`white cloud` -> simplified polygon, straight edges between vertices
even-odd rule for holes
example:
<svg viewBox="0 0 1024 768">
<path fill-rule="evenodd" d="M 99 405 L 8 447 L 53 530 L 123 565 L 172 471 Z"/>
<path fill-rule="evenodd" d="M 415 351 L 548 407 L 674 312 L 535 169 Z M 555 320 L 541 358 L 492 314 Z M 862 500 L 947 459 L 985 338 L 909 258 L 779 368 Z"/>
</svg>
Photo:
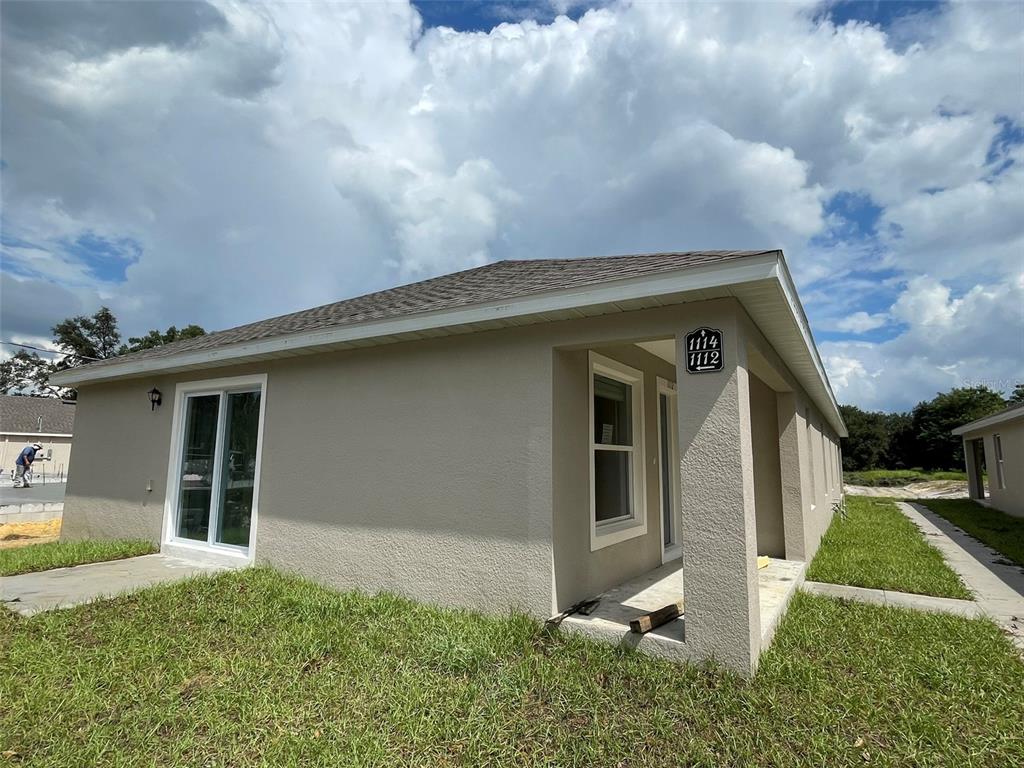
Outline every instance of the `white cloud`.
<svg viewBox="0 0 1024 768">
<path fill-rule="evenodd" d="M 835 325 L 836 329 L 841 331 L 860 334 L 883 327 L 888 321 L 888 316 L 884 313 L 880 313 L 870 314 L 864 311 L 858 311 L 838 320 Z"/>
<path fill-rule="evenodd" d="M 918 277 L 911 280 L 892 307 L 892 315 L 907 324 L 907 330 L 891 340 L 879 343 L 839 341 L 821 344 L 824 361 L 839 400 L 873 408 L 907 408 L 950 387 L 983 384 L 999 391 L 1007 391 L 1017 383 L 1024 383 L 1024 270 L 997 285 L 976 285 L 957 298 L 948 286 L 928 277 Z"/>
<path fill-rule="evenodd" d="M 897 290 L 869 273 L 886 266 L 902 291 L 890 313 L 907 331 L 882 345 L 832 345 L 844 395 L 886 405 L 960 375 L 955 345 L 910 352 L 896 342 L 921 343 L 921 327 L 985 334 L 989 313 L 1013 300 L 999 284 L 1019 271 L 1024 238 L 1020 149 L 1004 153 L 1018 163 L 994 177 L 986 159 L 1000 116 L 1021 114 L 1021 18 L 1012 4 L 955 4 L 914 24 L 921 43 L 897 46 L 876 27 L 811 22 L 816 4 L 613 3 L 579 18 L 501 25 L 489 34 L 423 28 L 418 13 L 406 3 L 253 5 L 224 1 L 211 8 L 178 3 L 148 4 L 150 12 L 104 14 L 102 6 L 62 13 L 3 5 L 4 232 L 29 244 L 5 249 L 5 266 L 25 296 L 58 284 L 86 310 L 105 300 L 121 316 L 128 332 L 191 322 L 219 328 L 495 259 L 700 248 L 785 247 L 817 328 L 862 333 L 884 327 L 890 317 L 865 296 Z M 877 241 L 815 242 L 830 226 L 823 204 L 839 191 L 859 192 L 883 206 Z M 132 238 L 143 250 L 122 281 L 101 277 L 62 245 L 87 232 L 106 239 Z M 898 389 L 885 383 L 894 364 L 911 371 Z M 46 303 L 50 324 L 68 313 Z"/>
</svg>

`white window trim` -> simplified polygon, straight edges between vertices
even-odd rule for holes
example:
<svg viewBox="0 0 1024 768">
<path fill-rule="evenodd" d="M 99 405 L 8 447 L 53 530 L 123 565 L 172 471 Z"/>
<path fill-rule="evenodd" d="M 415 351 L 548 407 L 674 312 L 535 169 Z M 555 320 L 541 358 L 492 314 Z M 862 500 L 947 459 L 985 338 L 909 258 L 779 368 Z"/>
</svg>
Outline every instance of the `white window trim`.
<svg viewBox="0 0 1024 768">
<path fill-rule="evenodd" d="M 589 355 L 588 386 L 588 420 L 587 427 L 589 451 L 590 519 L 590 536 L 591 552 L 647 534 L 645 466 L 644 450 L 645 444 L 644 405 L 644 377 L 643 372 L 591 351 Z M 632 410 L 633 438 L 631 470 L 633 500 L 631 516 L 598 524 L 596 520 L 595 475 L 595 450 L 629 450 L 594 443 L 594 379 L 595 373 L 629 385 L 633 388 L 631 400 Z"/>
<path fill-rule="evenodd" d="M 997 490 L 1006 490 L 1006 484 L 1004 460 L 1003 449 L 1001 437 L 1001 433 L 993 433 L 993 444 L 996 462 L 997 476 Z"/>
<path fill-rule="evenodd" d="M 659 376 L 656 378 L 658 399 L 658 465 L 659 485 L 658 489 L 659 507 L 660 539 L 662 543 L 662 564 L 681 558 L 682 554 L 680 535 L 681 522 L 675 514 L 681 507 L 681 490 L 679 482 L 673 483 L 671 489 L 673 508 L 671 542 L 666 548 L 664 524 L 665 517 L 663 488 L 665 481 L 663 470 L 664 465 L 660 395 L 664 395 L 668 398 L 669 410 L 667 426 L 670 431 L 668 442 L 670 450 L 673 445 L 673 435 L 670 433 L 675 432 L 675 439 L 678 443 L 677 415 L 678 411 L 678 393 L 676 384 Z"/>
<path fill-rule="evenodd" d="M 805 409 L 805 431 L 808 454 L 807 464 L 809 469 L 810 493 L 810 511 L 816 510 L 816 491 L 817 493 L 815 478 L 816 469 L 815 464 L 815 456 L 813 436 L 813 425 L 809 409 Z"/>
<path fill-rule="evenodd" d="M 234 564 L 248 564 L 254 562 L 257 537 L 258 511 L 267 393 L 267 373 L 253 375 L 183 382 L 176 384 L 165 499 L 161 551 L 166 554 L 183 556 L 206 562 Z M 250 520 L 250 545 L 246 547 L 217 543 L 211 544 L 178 537 L 176 533 L 177 511 L 180 489 L 180 471 L 186 400 L 188 396 L 204 394 L 220 394 L 227 391 L 253 389 L 260 389 L 260 400 L 252 508 Z M 222 407 L 218 417 L 218 444 L 220 444 L 225 419 Z M 219 461 L 215 467 L 214 483 L 216 487 L 221 470 Z"/>
</svg>

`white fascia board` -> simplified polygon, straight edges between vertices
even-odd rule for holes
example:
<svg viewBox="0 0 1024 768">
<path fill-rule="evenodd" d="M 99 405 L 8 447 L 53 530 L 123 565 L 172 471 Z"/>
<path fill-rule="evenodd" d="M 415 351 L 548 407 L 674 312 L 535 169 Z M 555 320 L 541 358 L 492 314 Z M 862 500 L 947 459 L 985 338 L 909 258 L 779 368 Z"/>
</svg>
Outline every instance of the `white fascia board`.
<svg viewBox="0 0 1024 768">
<path fill-rule="evenodd" d="M 48 437 L 52 438 L 57 437 L 65 437 L 70 438 L 74 436 L 70 433 L 49 433 L 31 432 L 9 431 L 3 430 L 5 431 L 0 431 L 0 436 L 4 436 L 8 435 L 17 436 L 44 437 Z"/>
<path fill-rule="evenodd" d="M 819 377 L 830 407 L 829 420 L 840 437 L 848 437 L 848 433 L 818 351 L 805 313 L 801 303 L 791 275 L 783 258 L 779 258 L 777 270 L 778 279 L 812 360 Z"/>
<path fill-rule="evenodd" d="M 103 366 L 91 372 L 88 365 L 51 375 L 50 383 L 67 386 L 192 367 L 202 367 L 291 350 L 312 348 L 350 342 L 513 318 L 705 289 L 774 278 L 778 278 L 778 251 L 716 264 L 550 292 L 508 301 L 472 305 L 452 310 L 444 310 L 272 338 L 217 348 Z"/>
<path fill-rule="evenodd" d="M 1006 422 L 1021 418 L 1024 418 L 1024 404 L 1020 407 L 1006 412 L 994 414 L 974 421 L 956 428 L 952 430 L 952 434 L 961 436 L 971 432 L 997 426 Z"/>
</svg>

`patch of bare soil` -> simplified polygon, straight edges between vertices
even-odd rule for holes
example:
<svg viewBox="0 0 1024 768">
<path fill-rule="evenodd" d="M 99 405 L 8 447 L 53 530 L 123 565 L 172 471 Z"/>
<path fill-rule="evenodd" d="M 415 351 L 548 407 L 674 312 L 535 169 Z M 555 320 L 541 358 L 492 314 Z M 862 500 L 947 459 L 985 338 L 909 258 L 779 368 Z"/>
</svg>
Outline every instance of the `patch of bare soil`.
<svg viewBox="0 0 1024 768">
<path fill-rule="evenodd" d="M 57 519 L 41 522 L 8 523 L 0 525 L 0 549 L 6 549 L 54 541 L 59 538 L 62 520 Z"/>
<path fill-rule="evenodd" d="M 947 499 L 956 498 L 968 498 L 968 489 L 966 480 L 937 480 L 911 483 L 904 486 L 886 487 L 875 487 L 848 485 L 844 485 L 844 492 L 849 494 L 876 497 L 901 498 Z"/>
</svg>

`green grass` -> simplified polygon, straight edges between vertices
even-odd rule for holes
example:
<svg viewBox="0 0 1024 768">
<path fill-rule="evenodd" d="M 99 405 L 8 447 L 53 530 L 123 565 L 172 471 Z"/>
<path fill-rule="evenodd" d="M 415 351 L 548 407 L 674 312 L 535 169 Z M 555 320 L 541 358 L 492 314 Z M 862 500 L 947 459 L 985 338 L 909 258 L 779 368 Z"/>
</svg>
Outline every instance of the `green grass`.
<svg viewBox="0 0 1024 768">
<path fill-rule="evenodd" d="M 953 598 L 971 599 L 971 595 L 955 572 L 950 569 L 936 549 L 927 543 L 917 527 L 901 514 L 892 499 L 855 496 L 847 496 L 847 517 L 835 516 L 807 573 L 808 580 Z"/>
<path fill-rule="evenodd" d="M 1024 519 L 1010 516 L 1000 511 L 983 506 L 969 499 L 925 499 L 916 501 L 960 528 L 975 538 L 1003 554 L 1008 559 L 1024 567 Z"/>
<path fill-rule="evenodd" d="M 156 552 L 157 548 L 150 542 L 142 540 L 86 540 L 84 541 L 58 541 L 0 550 L 0 576 L 6 576 L 102 561 L 121 559 Z"/>
<path fill-rule="evenodd" d="M 265 569 L 252 569 L 155 588 L 111 601 L 26 618 L 0 613 L 0 750 L 17 766 L 287 766 L 298 765 L 423 766 L 908 765 L 923 766 L 1020 765 L 1024 759 L 1024 665 L 993 623 L 872 606 L 801 594 L 795 598 L 757 677 L 749 683 L 709 666 L 680 666 L 560 633 L 549 635 L 533 620 L 517 615 L 502 618 L 426 608 L 395 597 L 339 593 Z"/>
<path fill-rule="evenodd" d="M 902 470 L 893 470 L 877 469 L 860 471 L 843 471 L 844 483 L 852 485 L 868 487 L 896 487 L 906 485 L 910 483 L 943 480 L 950 480 L 967 481 L 967 474 L 962 471 L 925 471 L 920 469 Z"/>
</svg>

